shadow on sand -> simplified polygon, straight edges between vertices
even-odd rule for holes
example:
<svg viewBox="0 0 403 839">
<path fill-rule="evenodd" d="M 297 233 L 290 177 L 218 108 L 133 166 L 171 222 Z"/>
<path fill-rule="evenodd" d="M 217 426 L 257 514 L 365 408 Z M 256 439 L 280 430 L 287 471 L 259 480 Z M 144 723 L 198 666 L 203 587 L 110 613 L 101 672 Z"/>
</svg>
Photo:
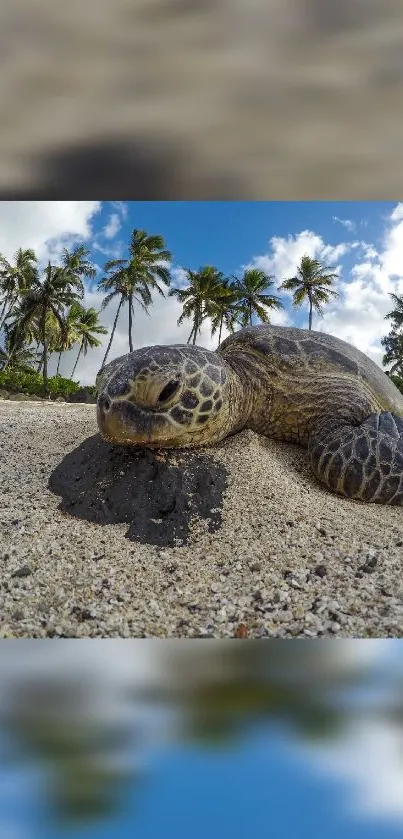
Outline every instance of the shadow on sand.
<svg viewBox="0 0 403 839">
<path fill-rule="evenodd" d="M 187 542 L 189 534 L 189 523 L 195 516 L 205 520 L 211 533 L 221 525 L 221 508 L 223 494 L 227 486 L 227 472 L 224 466 L 201 452 L 180 451 L 155 453 L 149 450 L 139 450 L 108 445 L 98 434 L 89 438 L 65 457 L 49 478 L 48 488 L 61 497 L 60 510 L 72 516 L 99 524 L 129 523 L 126 536 L 130 540 L 165 547 Z"/>
</svg>

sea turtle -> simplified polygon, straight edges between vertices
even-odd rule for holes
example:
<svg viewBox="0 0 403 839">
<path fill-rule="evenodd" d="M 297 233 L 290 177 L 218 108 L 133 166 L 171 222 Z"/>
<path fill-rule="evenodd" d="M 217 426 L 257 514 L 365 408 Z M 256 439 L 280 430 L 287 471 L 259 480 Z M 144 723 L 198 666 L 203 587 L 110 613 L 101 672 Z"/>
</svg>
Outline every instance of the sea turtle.
<svg viewBox="0 0 403 839">
<path fill-rule="evenodd" d="M 349 344 L 329 334 L 290 327 L 259 325 L 245 328 L 226 338 L 215 352 L 196 346 L 183 345 L 146 347 L 115 359 L 97 373 L 97 419 L 101 435 L 111 443 L 151 448 L 192 447 L 212 444 L 245 428 L 278 440 L 295 442 L 307 447 L 313 471 L 319 480 L 336 493 L 367 502 L 403 505 L 403 396 L 384 372 L 364 354 Z"/>
</svg>

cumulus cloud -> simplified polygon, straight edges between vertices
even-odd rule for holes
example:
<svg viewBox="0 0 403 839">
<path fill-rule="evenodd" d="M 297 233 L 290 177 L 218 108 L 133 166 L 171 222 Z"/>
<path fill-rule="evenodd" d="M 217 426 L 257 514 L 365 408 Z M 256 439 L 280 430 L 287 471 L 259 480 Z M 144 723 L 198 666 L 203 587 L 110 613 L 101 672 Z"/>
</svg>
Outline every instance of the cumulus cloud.
<svg viewBox="0 0 403 839">
<path fill-rule="evenodd" d="M 335 246 L 325 243 L 321 236 L 308 229 L 296 234 L 290 234 L 285 237 L 272 237 L 269 242 L 269 249 L 268 253 L 253 257 L 250 263 L 245 268 L 255 267 L 265 271 L 274 277 L 277 283 L 281 283 L 285 279 L 295 275 L 298 265 L 305 254 L 314 259 L 318 259 L 325 264 L 329 264 L 336 269 L 335 263 L 352 248 L 353 243 L 340 243 Z"/>
<path fill-rule="evenodd" d="M 336 216 L 331 217 L 335 223 L 336 222 L 340 224 L 346 228 L 348 230 L 352 232 L 356 230 L 356 224 L 352 220 L 346 219 L 342 219 Z"/>
<path fill-rule="evenodd" d="M 111 204 L 114 208 L 120 214 L 123 219 L 127 218 L 128 211 L 127 202 L 121 201 L 112 201 Z"/>
<path fill-rule="evenodd" d="M 352 343 L 368 355 L 381 366 L 384 351 L 381 345 L 381 339 L 390 330 L 390 322 L 386 321 L 385 317 L 391 309 L 390 293 L 403 294 L 403 204 L 398 204 L 387 219 L 385 232 L 381 238 L 381 247 L 377 250 L 369 244 L 364 246 L 361 251 L 361 259 L 352 266 L 349 279 L 341 282 L 339 286 L 340 299 L 329 304 L 318 328 L 326 331 Z"/>
<path fill-rule="evenodd" d="M 44 262 L 57 258 L 64 246 L 68 247 L 79 240 L 87 240 L 91 237 L 93 230 L 93 221 L 101 209 L 101 201 L 40 201 L 22 202 L 0 201 L 0 252 L 10 260 L 19 247 L 34 249 L 40 260 Z"/>
<path fill-rule="evenodd" d="M 118 213 L 112 213 L 109 218 L 107 223 L 103 230 L 103 236 L 108 239 L 113 239 L 121 227 L 121 221 L 119 217 Z"/>
<path fill-rule="evenodd" d="M 392 221 L 399 221 L 403 219 L 403 202 L 399 202 L 392 212 L 390 217 Z"/>
<path fill-rule="evenodd" d="M 384 316 L 391 310 L 390 293 L 403 294 L 403 203 L 398 203 L 387 218 L 378 248 L 372 243 L 359 240 L 330 246 L 315 232 L 308 230 L 282 237 L 272 237 L 269 242 L 269 248 L 266 253 L 253 257 L 248 267 L 258 267 L 274 277 L 279 284 L 285 279 L 295 275 L 298 264 L 304 254 L 333 267 L 339 277 L 334 286 L 339 295 L 325 307 L 323 318 L 314 317 L 314 329 L 327 332 L 352 344 L 365 353 L 382 367 L 383 350 L 381 340 L 390 328 Z M 286 324 L 296 323 L 297 312 L 290 306 L 291 295 L 285 294 L 286 308 Z M 346 257 L 356 257 L 347 269 L 345 262 Z"/>
<path fill-rule="evenodd" d="M 173 287 L 178 288 L 182 288 L 186 287 L 188 281 L 187 278 L 187 270 L 179 266 L 172 266 L 170 271 L 171 277 L 171 282 Z"/>
</svg>

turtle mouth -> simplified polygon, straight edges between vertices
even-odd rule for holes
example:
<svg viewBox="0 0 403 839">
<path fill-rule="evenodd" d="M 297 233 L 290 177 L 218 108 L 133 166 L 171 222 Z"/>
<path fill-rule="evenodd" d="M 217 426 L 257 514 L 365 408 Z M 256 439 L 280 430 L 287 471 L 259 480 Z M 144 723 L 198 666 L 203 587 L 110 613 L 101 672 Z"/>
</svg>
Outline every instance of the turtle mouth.
<svg viewBox="0 0 403 839">
<path fill-rule="evenodd" d="M 127 445 L 148 448 L 160 448 L 174 446 L 177 442 L 173 428 L 162 413 L 152 412 L 130 402 L 114 401 L 107 395 L 103 395 L 98 399 L 97 410 L 97 423 L 100 434 L 106 441 L 120 445 Z"/>
</svg>

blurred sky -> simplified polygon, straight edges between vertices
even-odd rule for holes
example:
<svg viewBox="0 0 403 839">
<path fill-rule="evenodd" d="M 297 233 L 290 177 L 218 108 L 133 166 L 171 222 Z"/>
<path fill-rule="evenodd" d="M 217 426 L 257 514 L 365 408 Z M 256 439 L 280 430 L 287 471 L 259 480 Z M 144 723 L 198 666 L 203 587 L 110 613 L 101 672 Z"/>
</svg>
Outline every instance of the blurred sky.
<svg viewBox="0 0 403 839">
<path fill-rule="evenodd" d="M 332 778 L 331 774 L 320 772 L 302 758 L 294 755 L 292 745 L 278 736 L 258 732 L 226 753 L 174 748 L 156 760 L 139 788 L 134 785 L 123 803 L 123 809 L 117 816 L 86 828 L 59 830 L 49 822 L 49 812 L 41 810 L 37 796 L 29 791 L 29 783 L 18 791 L 18 775 L 13 777 L 15 786 L 9 802 L 0 806 L 0 830 L 3 824 L 4 839 L 56 839 L 60 836 L 70 839 L 157 839 L 161 836 L 174 839 L 238 838 L 247 839 L 251 836 L 272 836 L 280 839 L 339 839 L 396 839 L 402 835 L 402 819 L 354 813 L 354 785 L 347 779 Z M 376 773 L 378 768 L 374 765 L 370 770 Z"/>
<path fill-rule="evenodd" d="M 86 828 L 60 830 L 49 818 L 49 782 L 37 761 L 0 767 L 0 836 L 5 839 L 94 839 L 174 837 L 178 839 L 214 837 L 218 839 L 267 835 L 282 839 L 315 839 L 324 836 L 330 839 L 397 839 L 403 828 L 403 734 L 401 725 L 393 725 L 384 717 L 385 705 L 378 703 L 379 716 L 367 715 L 368 705 L 364 694 L 359 715 L 344 735 L 317 743 L 297 737 L 292 728 L 275 718 L 271 724 L 249 726 L 225 749 L 193 746 L 176 735 L 161 740 L 156 748 L 154 734 L 144 718 L 144 736 L 151 744 L 149 757 L 139 783 L 132 783 L 122 799 L 120 809 L 109 819 L 100 819 Z M 94 697 L 101 693 L 109 708 L 110 719 L 119 719 L 121 698 L 129 685 L 145 686 L 156 674 L 164 660 L 163 645 L 144 642 L 74 642 L 62 642 L 71 675 L 84 664 L 96 693 L 88 694 L 90 716 L 95 711 Z M 362 667 L 370 666 L 368 687 L 388 686 L 391 697 L 396 696 L 396 676 L 402 675 L 402 642 L 386 641 L 332 642 L 327 644 L 327 661 L 341 677 L 349 672 L 359 675 Z M 36 664 L 36 677 L 39 681 L 46 673 L 58 680 L 66 669 L 56 641 L 49 662 L 44 644 L 22 642 L 19 664 L 2 654 L 4 680 L 2 690 L 24 676 L 26 655 Z M 319 689 L 315 682 L 325 664 L 317 658 L 317 677 L 312 670 L 312 691 Z M 312 642 L 311 666 L 323 645 Z M 192 646 L 196 668 L 203 645 Z M 131 764 L 137 765 L 136 748 L 131 751 Z M 209 648 L 204 646 L 205 664 L 208 660 Z M 91 648 L 97 648 L 95 658 L 91 659 Z M 137 665 L 131 674 L 130 660 Z M 150 671 L 149 658 L 154 662 Z"/>
<path fill-rule="evenodd" d="M 403 10 L 401 0 L 219 0 L 73 0 L 63 4 L 48 0 L 2 0 L 0 7 L 0 49 L 2 68 L 0 83 L 0 197 L 165 199 L 272 198 L 400 198 L 403 184 L 402 164 Z"/>
</svg>

